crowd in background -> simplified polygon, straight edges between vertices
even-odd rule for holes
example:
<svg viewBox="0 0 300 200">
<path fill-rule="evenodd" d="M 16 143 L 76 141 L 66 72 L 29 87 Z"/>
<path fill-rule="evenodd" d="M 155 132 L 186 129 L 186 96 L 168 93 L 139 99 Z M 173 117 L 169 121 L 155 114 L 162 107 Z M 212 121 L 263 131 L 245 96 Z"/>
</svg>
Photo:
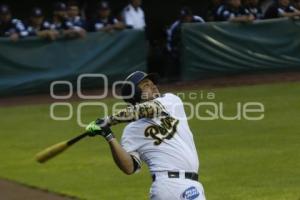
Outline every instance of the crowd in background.
<svg viewBox="0 0 300 200">
<path fill-rule="evenodd" d="M 0 36 L 5 37 L 9 37 L 13 40 L 30 36 L 37 36 L 54 40 L 59 37 L 84 37 L 86 32 L 105 31 L 121 30 L 126 28 L 143 29 L 146 27 L 145 16 L 142 6 L 142 0 L 130 0 L 128 6 L 125 7 L 120 15 L 116 16 L 112 16 L 111 12 L 111 8 L 108 1 L 102 1 L 98 3 L 96 11 L 95 19 L 86 20 L 84 12 L 74 0 L 71 0 L 66 3 L 62 2 L 56 2 L 53 7 L 52 19 L 46 20 L 42 9 L 38 7 L 33 8 L 28 19 L 19 20 L 15 18 L 9 6 L 4 4 L 0 5 Z M 220 21 L 249 22 L 256 20 L 283 17 L 287 17 L 300 16 L 300 0 L 274 0 L 272 4 L 267 9 L 262 10 L 260 0 L 212 0 L 211 6 L 207 11 L 207 15 L 202 17 L 194 15 L 191 9 L 187 7 L 183 7 L 179 13 L 179 18 L 171 25 L 167 31 L 168 44 L 167 47 L 170 50 L 176 46 L 170 42 L 175 39 L 175 33 L 182 23 L 189 22 Z"/>
<path fill-rule="evenodd" d="M 61 37 L 73 38 L 80 37 L 84 37 L 87 32 L 105 31 L 109 32 L 114 30 L 131 29 L 144 29 L 146 25 L 144 13 L 141 7 L 141 0 L 131 0 L 129 4 L 124 9 L 121 15 L 117 17 L 111 16 L 111 9 L 108 1 L 102 1 L 98 3 L 95 18 L 91 20 L 86 20 L 84 13 L 80 8 L 76 1 L 69 1 L 68 3 L 60 2 L 56 2 L 53 7 L 52 19 L 47 20 L 42 9 L 38 7 L 33 8 L 30 13 L 30 18 L 22 20 L 14 18 L 13 13 L 8 5 L 4 4 L 0 5 L 0 37 L 8 37 L 12 40 L 15 41 L 21 38 L 25 38 L 29 36 L 36 36 L 47 39 L 54 40 Z"/>
<path fill-rule="evenodd" d="M 269 2 L 269 4 L 263 11 L 260 0 L 212 0 L 212 3 L 204 19 L 198 16 L 194 15 L 190 9 L 186 7 L 181 10 L 179 19 L 174 23 L 170 27 L 167 31 L 168 44 L 167 47 L 169 51 L 173 50 L 177 51 L 178 41 L 179 41 L 177 33 L 179 29 L 181 24 L 186 22 L 193 23 L 197 22 L 204 23 L 204 21 L 229 21 L 234 22 L 249 23 L 255 20 L 259 20 L 276 18 L 285 17 L 300 17 L 300 0 L 276 0 Z"/>
<path fill-rule="evenodd" d="M 130 0 L 129 4 L 125 7 L 120 15 L 116 16 L 112 16 L 111 12 L 111 8 L 108 1 L 102 1 L 98 3 L 95 18 L 90 20 L 86 20 L 84 12 L 74 0 L 71 0 L 66 3 L 62 2 L 56 2 L 53 7 L 52 19 L 46 20 L 42 9 L 38 7 L 33 8 L 28 19 L 21 20 L 14 18 L 13 13 L 10 9 L 9 5 L 4 4 L 0 5 L 0 36 L 4 37 L 8 37 L 15 41 L 21 38 L 32 36 L 37 36 L 53 40 L 59 37 L 84 37 L 86 32 L 122 30 L 127 28 L 142 29 L 146 28 L 145 15 L 142 7 L 142 0 Z M 166 32 L 168 41 L 167 48 L 170 51 L 175 49 L 178 42 L 176 34 L 182 23 L 189 22 L 191 23 L 196 22 L 204 23 L 204 21 L 220 21 L 249 22 L 256 20 L 283 17 L 287 17 L 300 16 L 300 0 L 276 0 L 265 10 L 262 9 L 260 0 L 212 0 L 211 6 L 208 10 L 207 15 L 202 17 L 193 14 L 192 10 L 187 7 L 183 7 L 179 13 L 179 17 L 169 28 Z"/>
<path fill-rule="evenodd" d="M 208 14 L 208 20 L 213 21 L 227 21 L 246 22 L 250 22 L 254 20 L 269 19 L 273 18 L 288 17 L 300 16 L 300 0 L 281 0 L 265 1 L 269 3 L 262 10 L 262 1 L 256 0 L 213 0 L 210 8 Z"/>
<path fill-rule="evenodd" d="M 51 18 L 45 18 L 44 11 L 38 7 L 34 7 L 30 12 L 30 17 L 21 20 L 14 17 L 14 11 L 10 9 L 9 5 L 4 4 L 0 5 L 0 37 L 7 37 L 14 41 L 31 36 L 35 36 L 51 40 L 55 40 L 62 37 L 71 38 L 85 37 L 86 32 L 95 32 L 100 31 L 111 32 L 115 30 L 132 29 L 144 30 L 147 26 L 146 25 L 145 15 L 142 6 L 142 0 L 129 0 L 128 5 L 123 8 L 120 14 L 116 16 L 112 16 L 112 9 L 109 1 L 98 1 L 93 18 L 87 18 L 84 9 L 80 7 L 76 0 L 69 0 L 67 1 L 54 3 Z M 211 6 L 207 9 L 207 13 L 200 16 L 194 14 L 191 8 L 187 7 L 182 7 L 178 12 L 178 18 L 164 30 L 164 38 L 163 42 L 157 42 L 154 40 L 150 40 L 150 46 L 149 57 L 154 57 L 154 59 L 148 59 L 153 61 L 153 66 L 160 66 L 159 59 L 164 60 L 166 56 L 171 63 L 165 65 L 170 65 L 175 74 L 178 73 L 174 66 L 179 66 L 180 50 L 180 31 L 182 23 L 203 23 L 211 21 L 229 21 L 239 23 L 250 23 L 255 20 L 259 20 L 284 17 L 296 17 L 300 16 L 300 0 L 211 0 Z"/>
<path fill-rule="evenodd" d="M 250 23 L 256 20 L 260 20 L 284 17 L 300 17 L 300 0 L 292 0 L 292 2 L 289 0 L 277 0 L 265 1 L 269 4 L 263 9 L 261 1 L 257 0 L 212 0 L 211 5 L 207 12 L 207 15 L 203 18 L 194 14 L 189 8 L 185 7 L 181 9 L 178 20 L 173 23 L 167 31 L 167 43 L 166 48 L 168 52 L 169 60 L 169 64 L 172 69 L 174 77 L 179 76 L 180 72 L 179 70 L 180 62 L 180 49 L 181 39 L 180 28 L 183 23 L 205 23 L 205 21 L 227 21 L 239 23 Z"/>
</svg>

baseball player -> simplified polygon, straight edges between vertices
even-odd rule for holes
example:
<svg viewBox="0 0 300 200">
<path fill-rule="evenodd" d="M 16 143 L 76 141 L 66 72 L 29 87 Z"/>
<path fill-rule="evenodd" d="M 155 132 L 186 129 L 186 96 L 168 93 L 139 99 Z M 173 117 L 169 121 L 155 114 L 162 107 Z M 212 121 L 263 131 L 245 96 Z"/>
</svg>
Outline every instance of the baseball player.
<svg viewBox="0 0 300 200">
<path fill-rule="evenodd" d="M 95 20 L 91 23 L 90 30 L 94 32 L 97 31 L 105 31 L 110 32 L 114 30 L 121 30 L 125 28 L 125 25 L 121 22 L 111 15 L 111 9 L 109 3 L 106 1 L 102 1 L 98 4 L 97 11 L 97 16 Z"/>
<path fill-rule="evenodd" d="M 225 0 L 223 4 L 221 5 L 220 5 L 215 14 L 216 14 L 215 19 L 219 21 L 223 21 L 240 22 L 251 22 L 256 19 L 255 18 L 253 14 L 246 11 L 242 6 L 241 0 Z"/>
<path fill-rule="evenodd" d="M 9 37 L 11 40 L 16 41 L 21 37 L 21 38 L 26 37 L 28 36 L 28 32 L 27 32 L 24 24 L 21 20 L 14 18 L 13 18 L 11 10 L 9 6 L 4 4 L 1 4 L 0 7 L 0 37 Z"/>
<path fill-rule="evenodd" d="M 247 13 L 248 15 L 251 14 L 255 17 L 255 20 L 258 20 L 263 18 L 263 12 L 259 5 L 259 0 L 244 0 L 243 3 L 244 9 L 246 14 Z"/>
<path fill-rule="evenodd" d="M 282 17 L 293 17 L 300 16 L 300 11 L 293 6 L 290 2 L 290 0 L 277 0 L 273 2 L 266 11 L 265 14 L 265 19 L 279 18 Z"/>
<path fill-rule="evenodd" d="M 51 26 L 50 22 L 49 22 L 44 19 L 44 15 L 42 10 L 43 9 L 36 7 L 32 9 L 30 17 L 28 21 L 29 22 L 26 27 L 26 29 L 28 33 L 29 36 L 38 36 L 38 37 L 47 39 L 54 40 L 58 38 L 59 36 L 59 32 L 55 30 L 50 30 L 50 26 Z"/>
<path fill-rule="evenodd" d="M 123 11 L 122 16 L 127 27 L 128 28 L 136 29 L 140 30 L 144 30 L 146 26 L 145 18 L 145 14 L 141 6 L 142 2 L 142 0 L 130 0 L 130 1 L 129 5 L 125 7 Z"/>
<path fill-rule="evenodd" d="M 51 30 L 54 30 L 60 32 L 62 36 L 69 38 L 85 37 L 86 31 L 82 27 L 74 25 L 71 20 L 68 19 L 67 7 L 65 3 L 61 2 L 56 2 L 54 5 L 53 15 L 52 20 L 50 27 Z"/>
<path fill-rule="evenodd" d="M 142 160 L 148 165 L 153 181 L 150 191 L 150 200 L 205 200 L 204 190 L 200 182 L 198 182 L 198 174 L 199 161 L 192 134 L 188 124 L 183 104 L 180 98 L 172 93 L 160 94 L 156 84 L 156 80 L 154 75 L 138 71 L 128 76 L 125 81 L 122 88 L 122 95 L 125 101 L 132 105 L 108 117 L 91 122 L 85 129 L 90 132 L 90 136 L 101 135 L 108 141 L 116 165 L 125 173 L 129 175 L 139 171 L 141 167 Z M 109 127 L 124 122 L 129 123 L 125 128 L 122 136 L 120 145 Z"/>
</svg>

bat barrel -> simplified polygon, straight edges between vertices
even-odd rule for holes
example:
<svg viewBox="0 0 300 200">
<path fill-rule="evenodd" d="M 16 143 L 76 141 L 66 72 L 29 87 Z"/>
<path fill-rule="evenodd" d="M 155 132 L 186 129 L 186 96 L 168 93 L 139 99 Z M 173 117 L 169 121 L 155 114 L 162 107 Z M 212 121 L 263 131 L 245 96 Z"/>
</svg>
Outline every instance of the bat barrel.
<svg viewBox="0 0 300 200">
<path fill-rule="evenodd" d="M 37 162 L 42 163 L 43 163 L 56 156 L 64 151 L 72 145 L 76 143 L 85 137 L 90 133 L 86 132 L 78 136 L 67 141 L 62 142 L 54 145 L 42 151 L 36 155 L 36 158 Z"/>
<path fill-rule="evenodd" d="M 61 153 L 67 149 L 68 147 L 67 142 L 63 142 L 56 144 L 42 151 L 36 155 L 36 159 L 39 163 L 43 163 L 55 156 Z"/>
</svg>

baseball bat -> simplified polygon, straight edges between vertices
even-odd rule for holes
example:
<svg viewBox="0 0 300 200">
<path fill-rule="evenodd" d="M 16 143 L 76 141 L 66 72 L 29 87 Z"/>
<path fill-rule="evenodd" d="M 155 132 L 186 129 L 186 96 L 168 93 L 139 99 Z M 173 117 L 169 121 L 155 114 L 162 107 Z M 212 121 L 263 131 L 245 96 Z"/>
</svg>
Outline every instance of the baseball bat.
<svg viewBox="0 0 300 200">
<path fill-rule="evenodd" d="M 40 163 L 44 163 L 68 149 L 71 146 L 87 136 L 88 136 L 89 133 L 87 132 L 84 133 L 83 133 L 78 136 L 66 141 L 61 142 L 47 148 L 40 152 L 36 155 L 36 161 Z"/>
</svg>

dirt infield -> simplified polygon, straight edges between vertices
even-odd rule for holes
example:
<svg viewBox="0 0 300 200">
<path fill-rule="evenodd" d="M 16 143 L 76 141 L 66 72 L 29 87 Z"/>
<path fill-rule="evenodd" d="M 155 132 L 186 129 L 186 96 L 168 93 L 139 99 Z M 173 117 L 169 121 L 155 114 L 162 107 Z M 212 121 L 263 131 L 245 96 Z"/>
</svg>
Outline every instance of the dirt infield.
<svg viewBox="0 0 300 200">
<path fill-rule="evenodd" d="M 65 196 L 48 192 L 48 191 L 26 186 L 13 182 L 5 180 L 0 180 L 0 199 L 3 200 L 74 200 L 77 198 L 69 197 Z"/>
<path fill-rule="evenodd" d="M 183 82 L 178 82 L 170 84 L 163 84 L 159 87 L 164 91 L 172 91 L 189 89 L 198 88 L 215 88 L 235 86 L 246 85 L 251 85 L 264 84 L 286 82 L 293 82 L 300 81 L 300 72 L 285 72 L 283 73 L 261 74 L 239 75 L 226 76 L 226 77 L 211 78 L 197 81 Z M 57 100 L 51 98 L 49 94 L 43 94 L 41 95 L 33 95 L 10 97 L 0 98 L 0 106 L 5 107 L 9 106 L 24 105 L 35 105 L 40 104 L 51 103 L 57 101 Z M 90 95 L 96 95 L 100 93 L 99 91 L 92 90 L 85 92 L 85 95 L 89 94 Z M 79 101 L 80 99 L 76 96 L 71 98 L 71 101 Z"/>
</svg>

